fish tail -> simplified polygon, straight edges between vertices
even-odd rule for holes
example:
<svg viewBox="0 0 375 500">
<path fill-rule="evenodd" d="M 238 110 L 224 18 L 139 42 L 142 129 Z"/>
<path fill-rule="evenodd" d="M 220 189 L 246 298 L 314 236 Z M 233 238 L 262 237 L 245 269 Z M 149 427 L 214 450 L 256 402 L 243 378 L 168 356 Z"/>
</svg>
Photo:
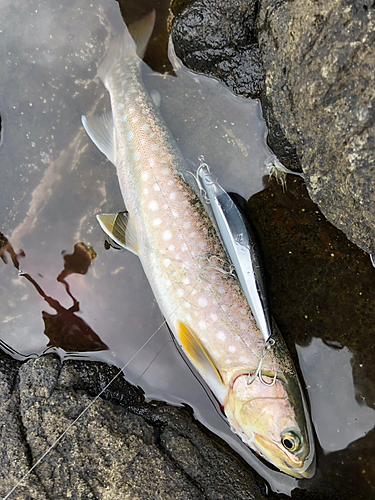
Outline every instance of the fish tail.
<svg viewBox="0 0 375 500">
<path fill-rule="evenodd" d="M 141 60 L 143 57 L 145 52 L 155 24 L 155 11 L 153 10 L 150 14 L 126 28 L 123 35 L 115 38 L 111 42 L 108 51 L 104 59 L 98 69 L 98 75 L 105 85 L 108 77 L 117 65 L 129 58 L 138 56 Z"/>
</svg>

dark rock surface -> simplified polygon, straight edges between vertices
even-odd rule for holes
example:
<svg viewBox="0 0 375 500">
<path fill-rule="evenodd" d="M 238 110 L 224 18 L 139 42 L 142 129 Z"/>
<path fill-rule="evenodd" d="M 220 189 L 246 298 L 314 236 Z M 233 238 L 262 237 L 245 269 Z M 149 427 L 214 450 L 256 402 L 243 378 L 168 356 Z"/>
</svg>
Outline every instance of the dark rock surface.
<svg viewBox="0 0 375 500">
<path fill-rule="evenodd" d="M 375 253 L 375 30 L 375 6 L 373 1 L 351 2 L 344 0 L 294 1 L 266 0 L 241 2 L 236 0 L 197 0 L 186 7 L 186 2 L 174 2 L 174 13 L 179 15 L 174 21 L 172 35 L 177 53 L 188 67 L 218 77 L 238 94 L 254 97 L 263 89 L 261 96 L 263 112 L 269 128 L 269 144 L 280 160 L 289 168 L 306 173 L 308 192 L 325 216 L 366 252 Z"/>
<path fill-rule="evenodd" d="M 274 0 L 261 0 L 258 21 L 258 37 L 266 76 L 265 99 L 270 109 L 269 124 L 272 133 L 273 124 L 277 122 L 288 141 L 294 146 L 307 180 L 307 186 L 311 197 L 319 206 L 325 216 L 359 246 L 372 254 L 375 250 L 375 43 L 375 6 L 373 1 L 349 2 L 345 0 L 315 1 L 297 0 L 293 2 Z"/>
<path fill-rule="evenodd" d="M 141 393 L 120 376 L 94 403 L 31 473 L 9 498 L 38 500 L 67 498 L 78 499 L 184 499 L 199 500 L 228 498 L 228 488 L 232 499 L 263 499 L 261 484 L 247 466 L 239 461 L 222 442 L 210 439 L 197 425 L 186 410 L 169 407 L 163 404 L 145 404 Z M 80 361 L 68 361 L 63 364 L 53 354 L 30 360 L 23 364 L 1 353 L 0 360 L 0 464 L 0 496 L 5 496 L 17 482 L 94 399 L 118 370 L 100 363 L 88 363 Z"/>
<path fill-rule="evenodd" d="M 173 24 L 172 37 L 176 53 L 190 69 L 207 74 L 221 80 L 236 94 L 254 98 L 259 96 L 263 86 L 264 76 L 257 42 L 254 31 L 257 5 L 256 0 L 225 0 L 218 2 L 214 0 L 198 0 L 180 13 Z M 171 11 L 175 14 L 179 13 L 184 6 L 183 2 L 173 2 Z"/>
<path fill-rule="evenodd" d="M 259 242 L 265 269 L 271 309 L 275 319 L 292 354 L 295 355 L 295 345 L 308 346 L 314 339 L 322 339 L 325 345 L 340 352 L 346 347 L 352 353 L 351 366 L 355 388 L 355 398 L 360 405 L 375 409 L 375 351 L 374 338 L 375 292 L 374 287 L 375 271 L 367 254 L 348 240 L 342 232 L 326 221 L 319 209 L 310 199 L 304 182 L 297 176 L 288 175 L 286 191 L 274 181 L 263 191 L 253 196 L 248 203 L 249 215 Z M 375 482 L 375 464 L 374 460 L 375 434 L 374 429 L 364 438 L 352 443 L 345 449 L 325 454 L 318 447 L 317 472 L 320 477 L 312 487 L 312 495 L 322 486 L 327 498 L 373 498 L 373 486 Z M 331 375 L 329 364 L 319 369 L 321 385 Z M 343 399 L 347 397 L 336 384 L 334 389 Z M 345 418 L 349 418 L 350 410 L 346 408 Z M 324 407 L 319 410 L 324 414 Z"/>
</svg>

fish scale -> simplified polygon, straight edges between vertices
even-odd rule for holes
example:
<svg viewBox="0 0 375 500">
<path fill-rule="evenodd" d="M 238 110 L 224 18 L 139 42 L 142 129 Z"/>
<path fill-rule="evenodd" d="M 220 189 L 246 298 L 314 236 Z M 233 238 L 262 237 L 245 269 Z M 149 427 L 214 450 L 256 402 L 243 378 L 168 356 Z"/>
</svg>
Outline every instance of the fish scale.
<svg viewBox="0 0 375 500">
<path fill-rule="evenodd" d="M 198 196 L 184 179 L 188 173 L 188 167 L 157 107 L 144 87 L 141 76 L 143 63 L 141 59 L 152 31 L 155 17 L 154 13 L 132 26 L 132 33 L 137 42 L 137 46 L 127 29 L 122 37 L 113 40 L 98 72 L 110 95 L 112 112 L 101 117 L 83 117 L 83 123 L 90 137 L 116 166 L 120 186 L 128 214 L 109 214 L 97 216 L 102 228 L 121 245 L 138 255 L 160 308 L 173 334 L 191 362 L 210 387 L 223 407 L 232 429 L 254 450 L 286 473 L 296 477 L 311 477 L 315 470 L 315 453 L 308 411 L 293 363 L 276 326 L 272 327 L 272 342 L 266 344 L 235 273 L 230 271 L 231 265 L 219 235 Z"/>
<path fill-rule="evenodd" d="M 115 77 L 107 79 L 106 84 L 111 96 L 112 111 L 117 136 L 127 138 L 123 145 L 117 138 L 117 164 L 120 186 L 127 209 L 134 219 L 139 247 L 138 254 L 150 283 L 154 283 L 153 290 L 158 303 L 172 330 L 177 331 L 177 320 L 188 324 L 205 343 L 206 348 L 222 368 L 223 379 L 228 384 L 233 375 L 233 370 L 256 369 L 264 342 L 236 277 L 223 274 L 210 268 L 201 276 L 202 269 L 210 265 L 208 256 L 215 256 L 223 262 L 229 263 L 227 257 L 209 218 L 193 190 L 178 173 L 186 170 L 187 166 L 159 113 L 148 95 L 140 84 L 139 65 L 129 62 L 114 67 Z M 269 370 L 275 366 L 276 359 L 268 358 Z M 244 311 L 238 315 L 238 308 Z M 221 319 L 213 321 L 212 316 Z"/>
</svg>

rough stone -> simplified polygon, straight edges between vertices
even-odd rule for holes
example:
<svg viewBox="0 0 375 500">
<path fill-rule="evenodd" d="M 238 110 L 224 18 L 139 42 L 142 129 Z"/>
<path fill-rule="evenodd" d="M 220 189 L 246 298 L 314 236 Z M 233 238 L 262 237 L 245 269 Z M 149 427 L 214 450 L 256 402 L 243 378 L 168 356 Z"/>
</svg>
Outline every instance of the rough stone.
<svg viewBox="0 0 375 500">
<path fill-rule="evenodd" d="M 310 199 L 304 182 L 297 176 L 288 176 L 286 192 L 274 181 L 263 191 L 249 199 L 248 208 L 253 226 L 260 245 L 265 270 L 271 310 L 293 357 L 296 358 L 295 345 L 308 346 L 314 338 L 321 338 L 326 345 L 339 350 L 345 346 L 353 355 L 351 362 L 356 399 L 362 405 L 375 409 L 375 353 L 373 320 L 375 313 L 375 292 L 374 288 L 375 270 L 372 266 L 368 255 L 347 239 L 344 234 L 326 220 L 316 205 Z M 318 447 L 318 476 L 309 481 L 308 487 L 313 483 L 311 494 L 316 496 L 321 488 L 324 498 L 372 498 L 375 473 L 374 453 L 375 433 L 373 429 L 365 438 L 354 442 L 345 449 L 323 455 Z M 325 375 L 320 372 L 320 383 L 324 383 Z"/>
<path fill-rule="evenodd" d="M 213 441 L 194 423 L 186 410 L 168 407 L 161 403 L 146 404 L 141 393 L 120 377 L 97 398 L 98 393 L 104 390 L 118 370 L 101 363 L 70 361 L 62 364 L 56 356 L 50 355 L 30 360 L 23 364 L 0 354 L 0 464 L 0 496 L 5 496 L 38 460 L 42 460 L 9 498 L 41 500 L 62 498 L 81 499 L 160 499 L 195 500 L 224 499 L 229 484 L 232 489 L 231 498 L 241 500 L 249 499 L 260 500 L 265 498 L 261 492 L 263 486 L 247 466 L 239 461 L 224 443 Z M 65 436 L 44 456 L 47 451 L 65 430 Z M 75 420 L 86 407 L 88 409 L 75 424 Z"/>
<path fill-rule="evenodd" d="M 345 0 L 296 0 L 292 2 L 276 0 L 261 0 L 258 21 L 258 38 L 266 76 L 266 85 L 262 103 L 266 109 L 265 115 L 270 129 L 270 143 L 274 146 L 278 139 L 272 136 L 275 127 L 295 149 L 293 158 L 285 161 L 298 166 L 297 157 L 306 176 L 309 193 L 327 218 L 347 235 L 350 239 L 367 252 L 375 253 L 375 102 L 375 6 L 373 1 L 349 2 Z"/>
<path fill-rule="evenodd" d="M 225 0 L 218 2 L 214 0 L 198 0 L 184 9 L 185 4 L 180 2 L 172 3 L 172 12 L 179 15 L 174 21 L 172 29 L 172 37 L 177 56 L 181 58 L 185 65 L 195 71 L 207 74 L 223 81 L 234 93 L 248 97 L 259 97 L 262 88 L 264 77 L 258 46 L 254 30 L 257 4 L 256 0 Z"/>
</svg>

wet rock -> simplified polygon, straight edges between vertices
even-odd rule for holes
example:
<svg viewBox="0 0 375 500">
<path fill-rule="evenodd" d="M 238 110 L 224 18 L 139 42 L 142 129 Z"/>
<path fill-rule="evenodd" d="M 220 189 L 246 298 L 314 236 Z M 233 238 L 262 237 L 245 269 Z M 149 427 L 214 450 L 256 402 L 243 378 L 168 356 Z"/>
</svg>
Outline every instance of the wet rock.
<svg viewBox="0 0 375 500">
<path fill-rule="evenodd" d="M 298 0 L 291 2 L 276 0 L 261 0 L 259 4 L 258 37 L 266 78 L 264 101 L 265 113 L 270 131 L 270 142 L 279 156 L 288 164 L 300 165 L 307 176 L 307 185 L 310 195 L 328 219 L 346 234 L 350 239 L 367 252 L 375 253 L 375 105 L 375 36 L 374 32 L 375 10 L 373 1 L 351 2 L 344 0 L 312 1 Z M 275 149 L 279 138 L 273 134 L 275 130 L 284 137 L 294 149 L 290 159 Z"/>
<path fill-rule="evenodd" d="M 98 398 L 98 391 L 105 389 L 109 381 L 118 370 L 103 364 L 72 361 L 62 364 L 57 357 L 50 355 L 20 363 L 2 354 L 0 358 L 0 408 L 1 434 L 0 460 L 2 465 L 0 472 L 0 495 L 4 497 L 38 459 L 43 458 L 10 498 L 39 500 L 48 498 L 97 499 L 129 498 L 136 499 L 184 499 L 199 500 L 227 498 L 227 488 L 231 488 L 231 499 L 263 499 L 262 484 L 245 464 L 241 463 L 220 440 L 213 440 L 200 429 L 186 410 L 168 407 L 161 403 L 146 404 L 141 393 L 120 377 Z M 44 458 L 44 453 L 65 430 L 66 434 Z M 75 425 L 75 420 L 86 407 L 87 411 Z"/>
<path fill-rule="evenodd" d="M 373 340 L 373 320 L 375 313 L 375 292 L 374 288 L 375 270 L 372 266 L 368 255 L 347 239 L 344 234 L 327 221 L 309 197 L 305 184 L 299 177 L 288 175 L 286 192 L 274 181 L 263 191 L 249 199 L 248 208 L 260 246 L 267 280 L 271 310 L 293 357 L 298 362 L 295 345 L 308 347 L 314 338 L 322 339 L 326 346 L 339 350 L 346 346 L 352 354 L 350 375 L 355 389 L 355 399 L 359 405 L 375 409 L 375 348 Z M 345 449 L 323 455 L 318 446 L 318 474 L 305 486 L 316 494 L 321 489 L 328 499 L 337 496 L 341 499 L 372 497 L 375 474 L 373 455 L 375 440 L 375 433 L 373 429 L 366 437 L 351 444 Z M 324 386 L 326 374 L 320 373 L 319 381 Z M 350 415 L 347 407 L 345 416 L 350 430 Z M 323 369 L 329 374 L 329 365 Z M 319 408 L 324 414 L 324 406 Z"/>
<path fill-rule="evenodd" d="M 172 38 L 177 56 L 181 58 L 185 65 L 194 71 L 201 72 L 222 80 L 234 93 L 248 97 L 258 97 L 263 85 L 264 76 L 257 41 L 254 30 L 256 17 L 257 1 L 226 0 L 218 2 L 214 0 L 197 0 L 185 8 L 184 2 L 176 2 L 172 4 L 172 12 L 179 15 L 174 21 L 172 29 Z"/>
</svg>

